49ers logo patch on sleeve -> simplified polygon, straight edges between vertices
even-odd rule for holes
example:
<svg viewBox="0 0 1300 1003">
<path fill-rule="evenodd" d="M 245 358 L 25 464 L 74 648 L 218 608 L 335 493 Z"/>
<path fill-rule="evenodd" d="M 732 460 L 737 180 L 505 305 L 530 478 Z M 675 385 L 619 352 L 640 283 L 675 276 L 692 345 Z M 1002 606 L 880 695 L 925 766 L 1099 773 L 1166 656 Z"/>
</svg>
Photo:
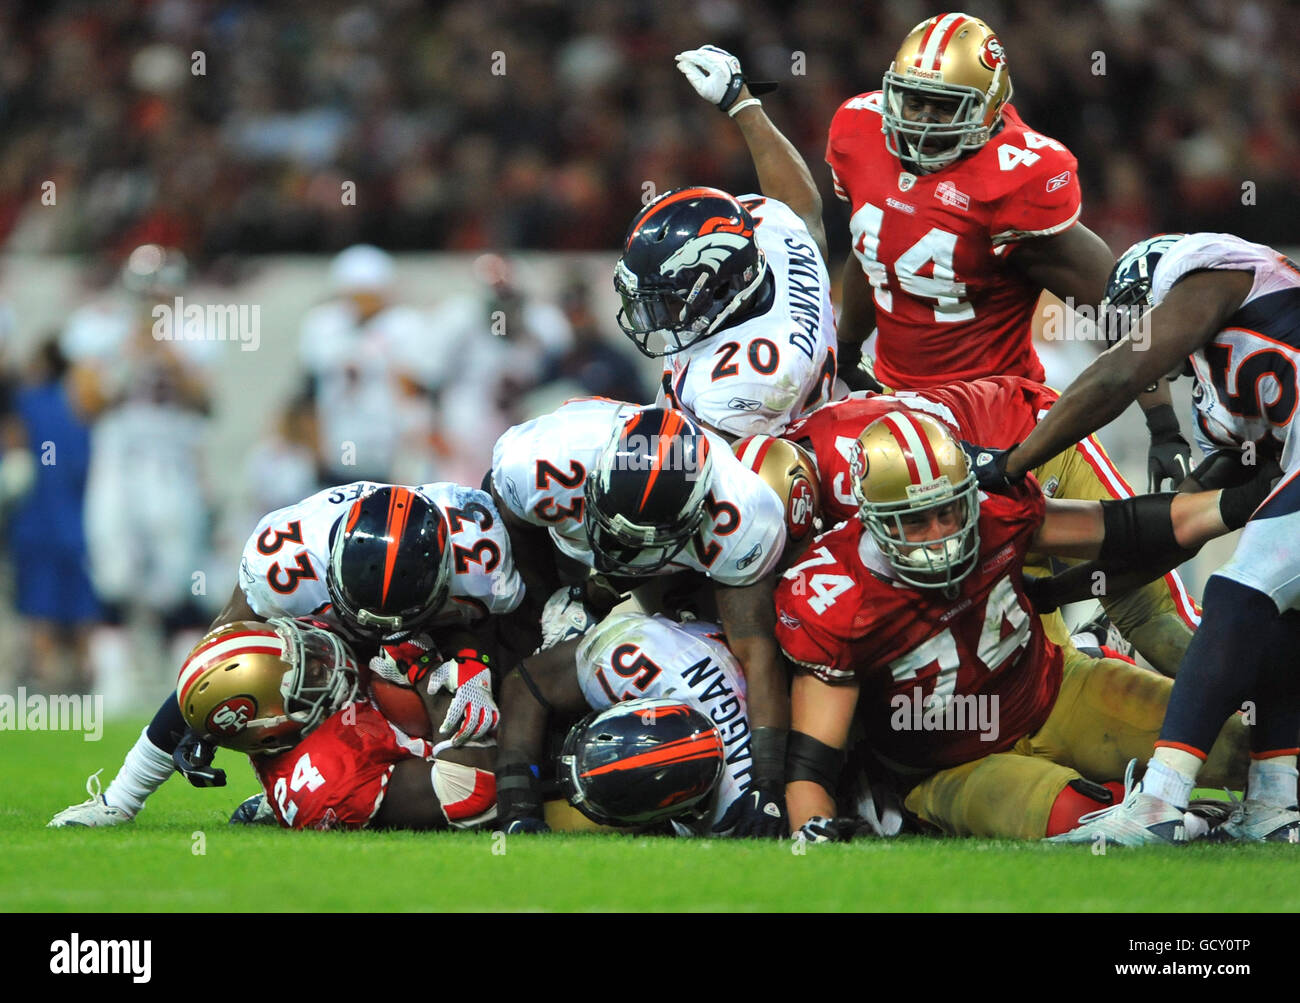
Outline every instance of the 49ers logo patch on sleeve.
<svg viewBox="0 0 1300 1003">
<path fill-rule="evenodd" d="M 257 705 L 255 699 L 250 695 L 239 695 L 227 699 L 212 710 L 206 719 L 205 726 L 209 732 L 223 736 L 230 736 L 240 732 L 257 714 Z"/>
</svg>

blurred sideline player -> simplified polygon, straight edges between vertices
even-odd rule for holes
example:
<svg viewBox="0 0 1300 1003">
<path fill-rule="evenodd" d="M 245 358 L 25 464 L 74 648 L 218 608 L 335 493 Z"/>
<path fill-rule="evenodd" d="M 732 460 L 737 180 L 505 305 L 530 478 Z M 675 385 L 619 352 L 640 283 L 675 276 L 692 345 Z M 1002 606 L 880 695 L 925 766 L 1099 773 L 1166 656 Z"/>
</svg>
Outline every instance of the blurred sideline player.
<svg viewBox="0 0 1300 1003">
<path fill-rule="evenodd" d="M 680 411 L 595 399 L 579 400 L 509 430 L 496 444 L 491 474 L 492 492 L 508 527 L 515 556 L 530 593 L 548 594 L 561 584 L 586 583 L 585 599 L 596 611 L 607 612 L 624 592 L 670 574 L 693 589 L 692 572 L 709 580 L 704 586 L 716 604 L 717 617 L 746 676 L 753 737 L 754 772 L 751 790 L 759 795 L 752 812 L 738 823 L 743 834 L 782 836 L 786 832 L 783 777 L 788 709 L 788 677 L 774 640 L 773 581 L 787 542 L 782 505 L 774 492 L 736 459 L 722 437 L 701 427 Z M 606 600 L 595 591 L 591 570 L 614 584 Z"/>
<path fill-rule="evenodd" d="M 1231 560 L 1208 580 L 1204 621 L 1186 654 L 1154 756 L 1141 783 L 1120 806 L 1090 823 L 1087 833 L 1134 843 L 1180 840 L 1176 822 L 1203 767 L 1216 715 L 1230 713 L 1250 699 L 1257 708 L 1246 802 L 1229 830 L 1240 838 L 1300 842 L 1296 763 L 1300 732 L 1300 677 L 1292 660 L 1300 640 L 1300 451 L 1294 419 L 1300 390 L 1300 267 L 1277 251 L 1224 233 L 1156 237 L 1129 248 L 1117 263 L 1106 294 L 1110 303 L 1147 310 L 1142 352 L 1126 336 L 1081 374 L 1025 442 L 1007 452 L 992 451 L 979 475 L 990 487 L 1020 478 L 1035 462 L 1113 420 L 1147 381 L 1192 367 L 1197 427 L 1204 446 L 1217 452 L 1227 470 L 1245 476 L 1272 457 L 1281 461 L 1283 479 L 1250 517 Z"/>
<path fill-rule="evenodd" d="M 426 740 L 409 736 L 387 719 L 369 698 L 353 655 L 335 634 L 312 621 L 277 618 L 267 622 L 239 621 L 217 628 L 200 641 L 181 668 L 176 693 L 186 722 L 202 739 L 246 754 L 264 789 L 267 820 L 292 829 L 374 828 L 469 828 L 495 818 L 495 796 L 490 749 L 455 748 L 434 759 L 439 750 Z M 430 715 L 440 714 L 446 708 L 421 690 Z"/>
<path fill-rule="evenodd" d="M 623 299 L 619 325 L 642 353 L 652 358 L 668 356 L 657 402 L 681 409 L 714 431 L 731 438 L 758 433 L 777 434 L 789 421 L 835 396 L 835 334 L 820 195 L 800 154 L 770 121 L 746 85 L 738 60 L 722 49 L 707 46 L 677 55 L 677 65 L 698 93 L 736 121 L 750 150 L 762 194 L 734 197 L 715 188 L 693 187 L 667 192 L 646 206 L 632 221 L 615 274 L 615 287 Z"/>
<path fill-rule="evenodd" d="M 1055 391 L 1022 377 L 1001 376 L 882 395 L 860 392 L 825 407 L 792 425 L 783 436 L 810 451 L 816 459 L 822 508 L 829 526 L 857 516 L 858 507 L 849 471 L 859 433 L 886 412 L 911 409 L 925 413 L 943 422 L 957 437 L 1003 448 L 1023 440 L 1057 399 Z M 1159 623 L 1162 613 L 1147 601 L 1150 593 L 1109 588 L 1099 599 L 1118 629 L 1157 670 L 1172 677 L 1182 657 L 1182 646 L 1168 643 L 1170 635 Z M 1033 471 L 1046 496 L 1055 497 L 1057 486 L 1063 482 L 1088 483 L 1077 471 L 1094 464 L 1118 483 L 1118 478 L 1096 439 L 1088 438 L 1072 449 L 1064 450 Z M 1054 643 L 1064 644 L 1068 633 L 1060 613 L 1046 614 L 1045 627 Z M 1165 577 L 1170 592 L 1178 596 L 1183 609 L 1190 614 L 1194 607 L 1180 580 L 1172 572 Z M 1091 481 L 1098 489 L 1082 500 L 1104 500 L 1123 493 L 1102 491 L 1102 481 Z M 1032 554 L 1027 563 L 1032 570 L 1043 567 L 1049 559 Z"/>
<path fill-rule="evenodd" d="M 838 325 L 840 373 L 854 389 L 873 388 L 858 369 L 862 343 L 875 326 L 878 331 L 874 377 L 887 389 L 914 389 L 989 376 L 1012 375 L 1042 383 L 1045 373 L 1031 343 L 1032 320 L 1043 289 L 1070 303 L 1094 308 L 1102 299 L 1113 256 L 1102 240 L 1078 222 L 1082 204 L 1075 157 L 1058 141 L 1029 129 L 1009 102 L 1012 86 L 1006 53 L 988 25 L 963 13 L 946 13 L 918 25 L 901 45 L 879 91 L 861 94 L 843 103 L 831 122 L 826 156 L 838 195 L 851 205 L 852 254 L 843 271 L 843 306 Z M 1144 626 L 1142 648 L 1169 651 L 1159 659 L 1168 672 L 1185 651 L 1199 614 L 1175 574 L 1111 604 L 1111 616 Z M 1150 490 L 1157 490 L 1167 476 L 1180 485 L 1188 472 L 1190 449 L 1178 430 L 1167 387 L 1156 379 L 1142 401 L 1152 433 Z M 1098 446 L 1087 455 L 1063 460 L 1057 483 L 1041 482 L 1050 497 L 1089 499 L 1129 497 L 1133 492 Z"/>
<path fill-rule="evenodd" d="M 908 811 L 949 835 L 1036 838 L 1070 829 L 1084 812 L 1109 804 L 1113 793 L 1100 785 L 1117 780 L 1133 757 L 1148 754 L 1162 721 L 1171 681 L 1126 663 L 1065 653 L 1047 638 L 1026 594 L 1021 568 L 1027 550 L 1088 558 L 1121 553 L 1134 563 L 1161 565 L 1244 522 L 1260 486 L 1233 490 L 1248 500 L 1221 504 L 1222 492 L 1152 496 L 1102 503 L 1045 499 L 1034 480 L 1005 495 L 981 496 L 962 447 L 942 423 L 917 411 L 896 411 L 867 426 L 855 444 L 851 471 L 861 515 L 817 538 L 777 586 L 778 641 L 796 668 L 787 777 L 792 829 L 833 815 L 841 758 L 856 713 L 872 750 L 902 786 Z M 1213 756 L 1214 783 L 1239 783 L 1246 762 L 1244 724 L 1228 711 L 1229 722 Z M 805 835 L 826 839 L 824 822 L 816 822 Z"/>
<path fill-rule="evenodd" d="M 265 515 L 245 544 L 236 588 L 210 630 L 232 622 L 312 615 L 371 650 L 384 645 L 371 664 L 387 677 L 425 683 L 430 673 L 457 694 L 458 719 L 442 721 L 444 730 L 460 724 L 457 743 L 482 736 L 497 720 L 488 671 L 480 651 L 486 639 L 464 629 L 519 610 L 524 593 L 502 521 L 488 494 L 446 482 L 410 488 L 361 481 L 320 492 L 293 506 Z M 108 826 L 131 820 L 180 764 L 173 758 L 187 731 L 174 695 L 164 703 L 134 745 L 109 788 L 101 795 L 88 784 L 89 800 L 58 813 L 49 825 Z M 432 653 L 457 653 L 440 666 L 432 664 Z M 190 781 L 207 786 L 215 779 L 197 771 Z"/>
</svg>

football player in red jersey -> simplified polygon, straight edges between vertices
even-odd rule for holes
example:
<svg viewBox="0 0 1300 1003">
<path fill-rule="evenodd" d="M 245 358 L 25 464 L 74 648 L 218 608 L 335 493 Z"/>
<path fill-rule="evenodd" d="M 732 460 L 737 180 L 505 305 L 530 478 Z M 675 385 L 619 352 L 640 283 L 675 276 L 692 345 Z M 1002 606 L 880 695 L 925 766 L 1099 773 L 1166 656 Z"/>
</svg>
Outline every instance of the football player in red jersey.
<svg viewBox="0 0 1300 1003">
<path fill-rule="evenodd" d="M 904 39 L 880 89 L 847 100 L 832 118 L 826 154 L 837 194 L 851 205 L 852 253 L 843 270 L 843 305 L 838 325 L 840 374 L 852 388 L 862 388 L 861 343 L 877 328 L 875 378 L 888 389 L 914 389 L 996 375 L 1020 376 L 1040 383 L 1046 374 L 1030 340 L 1032 321 L 1043 290 L 1090 309 L 1100 305 L 1114 257 L 1103 241 L 1080 223 L 1081 197 L 1075 158 L 1061 143 L 1028 127 L 1011 104 L 1012 86 L 1008 56 L 987 23 L 962 13 L 946 13 L 918 25 Z M 1126 596 L 1120 614 L 1128 623 L 1143 623 L 1170 654 L 1161 664 L 1178 664 L 1200 616 L 1175 574 Z M 1180 433 L 1166 385 L 1155 380 L 1140 399 L 1153 437 L 1148 459 L 1151 491 L 1159 490 L 1167 478 L 1180 485 L 1189 471 L 1190 447 Z M 1133 493 L 1098 447 L 1092 462 L 1072 465 L 1054 486 L 1042 484 L 1052 497 L 1091 499 L 1126 497 Z"/>
<path fill-rule="evenodd" d="M 820 840 L 835 809 L 833 793 L 855 713 L 872 748 L 903 786 L 910 812 L 948 834 L 1036 838 L 1070 829 L 1083 812 L 1109 802 L 1099 785 L 1119 780 L 1127 762 L 1153 748 L 1172 682 L 1123 662 L 1066 654 L 1046 637 L 1025 593 L 1021 567 L 1027 550 L 1088 558 L 1123 553 L 1157 567 L 1181 559 L 1181 553 L 1231 529 L 1221 512 L 1222 492 L 1153 496 L 1101 502 L 1047 500 L 1032 479 L 1005 495 L 980 496 L 963 449 L 940 421 L 918 412 L 897 410 L 870 424 L 856 441 L 852 476 L 861 516 L 814 540 L 801 562 L 787 571 L 777 592 L 777 639 L 796 668 L 787 767 L 787 800 L 793 830 L 814 819 L 805 835 Z M 1205 769 L 1223 781 L 1236 781 L 1245 773 L 1246 741 L 1241 722 L 1234 717 Z"/>
<path fill-rule="evenodd" d="M 923 412 L 941 420 L 957 437 L 1001 449 L 1024 440 L 1059 397 L 1051 388 L 1021 377 L 1001 376 L 887 395 L 858 392 L 845 399 L 827 405 L 792 425 L 783 436 L 814 456 L 822 513 L 826 527 L 856 517 L 858 507 L 850 476 L 850 466 L 859 433 L 886 412 L 910 409 Z M 1172 632 L 1144 591 L 1110 589 L 1099 599 L 1118 629 L 1159 672 L 1174 676 L 1185 646 L 1169 640 L 1182 632 Z M 1081 473 L 1098 474 L 1098 483 L 1123 484 L 1097 440 L 1087 437 L 1072 449 L 1063 450 L 1033 471 L 1049 497 L 1060 483 L 1082 481 Z M 1164 581 L 1188 620 L 1195 614 L 1195 605 L 1177 576 L 1171 572 Z M 1069 635 L 1059 612 L 1044 616 L 1049 638 L 1062 645 Z M 1047 558 L 1030 557 L 1028 573 L 1042 575 Z M 1108 497 L 1095 491 L 1093 499 Z"/>
</svg>

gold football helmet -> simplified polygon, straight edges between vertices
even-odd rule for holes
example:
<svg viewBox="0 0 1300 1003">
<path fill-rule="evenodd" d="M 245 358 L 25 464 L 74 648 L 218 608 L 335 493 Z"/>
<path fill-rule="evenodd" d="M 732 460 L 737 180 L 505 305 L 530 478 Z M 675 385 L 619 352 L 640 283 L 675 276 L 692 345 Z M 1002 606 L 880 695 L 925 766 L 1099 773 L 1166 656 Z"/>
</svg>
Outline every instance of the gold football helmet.
<svg viewBox="0 0 1300 1003">
<path fill-rule="evenodd" d="M 732 445 L 733 451 L 743 464 L 755 472 L 779 497 L 784 505 L 787 534 L 791 541 L 800 541 L 820 527 L 820 496 L 818 471 L 810 454 L 793 442 L 761 434 L 740 439 Z"/>
<path fill-rule="evenodd" d="M 919 588 L 946 588 L 958 584 L 974 568 L 979 549 L 978 527 L 979 499 L 977 483 L 963 450 L 944 425 L 928 415 L 910 411 L 891 412 L 870 424 L 860 434 L 850 465 L 850 479 L 864 525 L 900 580 Z M 918 538 L 938 519 L 940 535 Z"/>
<path fill-rule="evenodd" d="M 183 716 L 192 729 L 218 745 L 251 755 L 279 753 L 293 747 L 320 723 L 357 695 L 358 668 L 350 652 L 334 633 L 284 617 L 267 623 L 246 621 L 223 625 L 202 638 L 186 659 L 178 678 L 177 695 Z"/>
<path fill-rule="evenodd" d="M 883 127 L 889 152 L 928 173 L 938 170 L 985 144 L 1000 119 L 1002 108 L 1012 95 L 1012 84 L 1003 47 L 988 25 L 980 20 L 960 12 L 937 15 L 913 29 L 903 42 L 883 80 Z M 903 116 L 904 99 L 908 94 L 941 101 L 956 101 L 956 109 L 949 123 L 910 121 Z"/>
</svg>

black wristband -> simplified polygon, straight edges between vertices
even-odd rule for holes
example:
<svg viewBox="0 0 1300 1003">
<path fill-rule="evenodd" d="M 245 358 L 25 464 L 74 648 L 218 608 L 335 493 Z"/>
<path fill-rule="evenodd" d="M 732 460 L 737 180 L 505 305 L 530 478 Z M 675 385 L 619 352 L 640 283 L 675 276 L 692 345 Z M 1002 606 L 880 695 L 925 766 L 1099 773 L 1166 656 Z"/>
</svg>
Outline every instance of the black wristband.
<svg viewBox="0 0 1300 1003">
<path fill-rule="evenodd" d="M 756 781 L 784 786 L 788 731 L 782 728 L 768 727 L 759 727 L 752 730 L 751 751 L 753 762 L 754 777 Z"/>
<path fill-rule="evenodd" d="M 787 764 L 786 779 L 788 784 L 797 781 L 809 781 L 817 784 L 831 795 L 836 791 L 842 766 L 843 756 L 841 752 L 802 732 L 792 731 L 789 735 L 787 751 Z"/>
<path fill-rule="evenodd" d="M 1154 561 L 1174 552 L 1183 551 L 1175 539 L 1171 514 L 1171 506 L 1175 493 L 1168 492 L 1157 494 L 1147 494 L 1119 500 L 1105 500 L 1101 502 L 1105 534 L 1098 556 L 1105 561 L 1120 558 L 1128 561 Z"/>
<path fill-rule="evenodd" d="M 1234 530 L 1245 526 L 1254 512 L 1259 507 L 1272 491 L 1272 471 L 1281 472 L 1275 464 L 1269 464 L 1250 480 L 1242 484 L 1223 489 L 1219 501 L 1219 511 L 1221 519 L 1229 529 Z"/>
<path fill-rule="evenodd" d="M 531 817 L 542 818 L 541 789 L 537 767 L 529 764 L 511 764 L 496 772 L 496 787 L 498 811 L 501 818 L 508 819 Z"/>
<path fill-rule="evenodd" d="M 1177 436 L 1181 438 L 1181 430 L 1174 408 L 1169 404 L 1160 404 L 1145 412 L 1145 419 L 1152 441 L 1163 441 Z"/>
</svg>

